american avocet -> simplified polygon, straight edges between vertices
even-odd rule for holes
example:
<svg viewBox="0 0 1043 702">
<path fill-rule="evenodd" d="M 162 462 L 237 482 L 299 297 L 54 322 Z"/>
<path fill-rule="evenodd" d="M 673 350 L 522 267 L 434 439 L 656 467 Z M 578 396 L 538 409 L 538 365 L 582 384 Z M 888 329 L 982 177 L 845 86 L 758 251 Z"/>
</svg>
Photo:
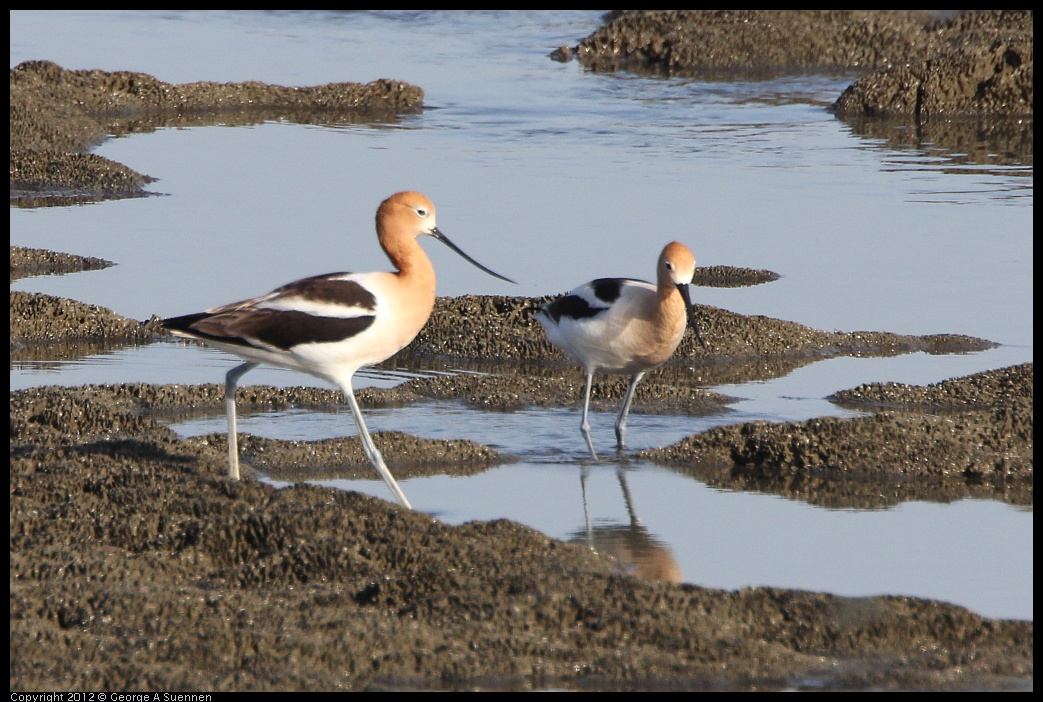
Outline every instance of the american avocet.
<svg viewBox="0 0 1043 702">
<path fill-rule="evenodd" d="M 444 236 L 436 225 L 435 206 L 425 195 L 409 191 L 396 193 L 381 203 L 375 216 L 379 244 L 398 271 L 392 272 L 338 273 L 308 277 L 277 288 L 266 295 L 193 314 L 163 320 L 162 325 L 175 335 L 195 339 L 243 358 L 246 362 L 231 369 L 226 375 L 225 398 L 228 427 L 229 478 L 239 480 L 236 423 L 235 390 L 240 377 L 261 363 L 302 371 L 331 382 L 341 389 L 349 403 L 365 454 L 402 505 L 410 509 L 410 504 L 385 464 L 366 427 L 352 389 L 352 377 L 359 368 L 386 360 L 410 343 L 428 320 L 434 308 L 436 280 L 434 268 L 416 238 L 426 235 L 434 237 L 484 272 L 511 283 L 515 282 L 479 264 Z"/>
<path fill-rule="evenodd" d="M 705 347 L 693 313 L 688 288 L 694 276 L 696 261 L 691 251 L 682 244 L 672 241 L 661 252 L 657 266 L 657 284 L 626 278 L 604 278 L 590 281 L 543 305 L 535 314 L 536 320 L 544 327 L 549 341 L 560 348 L 587 371 L 580 428 L 592 456 L 596 457 L 589 430 L 588 413 L 592 381 L 595 372 L 632 375 L 615 426 L 618 450 L 623 448 L 627 417 L 635 389 L 645 373 L 667 361 L 678 346 L 684 334 L 687 317 L 699 342 Z"/>
</svg>

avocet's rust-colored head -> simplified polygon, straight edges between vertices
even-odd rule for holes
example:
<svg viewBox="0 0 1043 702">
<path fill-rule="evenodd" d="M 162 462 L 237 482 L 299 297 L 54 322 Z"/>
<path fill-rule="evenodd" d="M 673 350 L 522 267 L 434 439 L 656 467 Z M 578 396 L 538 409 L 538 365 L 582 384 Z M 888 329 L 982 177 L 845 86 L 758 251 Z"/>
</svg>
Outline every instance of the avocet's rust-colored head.
<svg viewBox="0 0 1043 702">
<path fill-rule="evenodd" d="M 667 282 L 675 286 L 679 292 L 684 302 L 688 320 L 697 339 L 704 348 L 709 348 L 700 333 L 690 297 L 689 287 L 694 277 L 696 266 L 696 259 L 690 249 L 676 240 L 666 245 L 660 255 L 658 262 L 658 279 L 660 283 Z"/>
<path fill-rule="evenodd" d="M 514 281 L 495 272 L 474 260 L 445 236 L 437 227 L 435 205 L 427 196 L 415 191 L 403 191 L 394 194 L 383 201 L 378 208 L 376 215 L 376 224 L 379 239 L 385 250 L 390 252 L 396 246 L 398 238 L 407 237 L 431 236 L 440 241 L 473 265 L 494 277 L 513 283 Z"/>
</svg>

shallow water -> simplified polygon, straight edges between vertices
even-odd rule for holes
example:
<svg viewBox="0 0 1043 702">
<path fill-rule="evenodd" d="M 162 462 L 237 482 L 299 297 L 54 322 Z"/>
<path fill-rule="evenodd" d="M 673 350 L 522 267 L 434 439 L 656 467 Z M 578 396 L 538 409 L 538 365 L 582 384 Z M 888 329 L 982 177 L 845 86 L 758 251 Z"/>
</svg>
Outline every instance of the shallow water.
<svg viewBox="0 0 1043 702">
<path fill-rule="evenodd" d="M 880 140 L 859 137 L 825 109 L 855 77 L 805 75 L 764 82 L 714 82 L 594 73 L 546 58 L 558 45 L 575 43 L 599 25 L 594 11 L 374 12 L 13 11 L 10 66 L 31 59 L 50 59 L 68 69 L 138 70 L 170 82 L 257 80 L 290 86 L 394 77 L 425 88 L 425 111 L 392 124 L 308 126 L 281 123 L 163 130 L 107 141 L 96 152 L 155 177 L 155 197 L 72 207 L 11 210 L 11 243 L 105 258 L 119 264 L 106 270 L 17 281 L 11 289 L 51 293 L 99 305 L 135 319 L 182 314 L 257 294 L 298 277 L 334 270 L 387 269 L 372 232 L 374 207 L 389 193 L 408 188 L 428 192 L 439 207 L 439 227 L 476 260 L 520 282 L 516 287 L 482 274 L 437 244 L 425 244 L 439 273 L 439 295 L 558 293 L 590 278 L 614 274 L 650 278 L 661 244 L 676 238 L 692 246 L 701 264 L 767 268 L 783 275 L 777 282 L 749 288 L 695 288 L 695 300 L 745 314 L 763 314 L 826 330 L 969 334 L 1001 343 L 999 348 L 975 354 L 824 360 L 772 381 L 713 388 L 743 399 L 730 413 L 708 417 L 631 416 L 627 431 L 631 449 L 662 446 L 721 423 L 852 415 L 822 399 L 834 391 L 876 381 L 927 383 L 1032 360 L 1032 170 L 1023 166 L 951 167 L 956 155 L 929 148 L 896 151 Z M 714 587 L 777 585 L 853 595 L 900 594 L 947 600 L 992 617 L 1032 618 L 1032 511 L 985 500 L 905 504 L 883 511 L 829 510 L 769 495 L 719 491 L 661 466 L 629 463 L 621 481 L 614 459 L 588 467 L 575 409 L 482 414 L 450 402 L 367 412 L 371 431 L 402 430 L 430 438 L 468 438 L 517 456 L 519 460 L 471 478 L 436 477 L 402 481 L 413 505 L 450 523 L 507 517 L 559 538 L 594 538 L 623 530 L 676 564 L 686 581 Z M 217 352 L 159 343 L 60 363 L 12 364 L 11 387 L 105 382 L 216 383 L 236 361 Z M 294 412 L 244 417 L 241 430 L 270 437 L 317 439 L 355 431 L 348 414 Z M 258 368 L 245 382 L 281 385 L 316 384 L 309 376 Z M 595 442 L 611 457 L 613 414 L 591 416 Z M 185 435 L 224 430 L 223 416 L 177 425 Z M 376 479 L 340 484 L 387 498 L 386 486 Z M 391 385 L 403 376 L 373 371 L 357 384 Z M 633 524 L 622 485 L 641 524 Z"/>
</svg>

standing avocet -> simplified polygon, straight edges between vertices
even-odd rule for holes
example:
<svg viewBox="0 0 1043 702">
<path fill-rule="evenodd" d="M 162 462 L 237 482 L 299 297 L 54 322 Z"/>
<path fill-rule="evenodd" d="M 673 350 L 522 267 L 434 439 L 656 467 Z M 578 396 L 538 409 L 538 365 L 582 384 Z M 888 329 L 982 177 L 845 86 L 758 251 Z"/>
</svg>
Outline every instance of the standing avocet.
<svg viewBox="0 0 1043 702">
<path fill-rule="evenodd" d="M 425 196 L 414 191 L 396 193 L 381 203 L 376 214 L 376 228 L 380 245 L 397 270 L 393 272 L 337 273 L 308 277 L 288 284 L 262 296 L 197 313 L 163 320 L 162 326 L 175 335 L 195 339 L 245 359 L 226 374 L 225 397 L 228 432 L 229 478 L 239 480 L 236 422 L 235 390 L 240 377 L 261 363 L 297 370 L 332 382 L 342 390 L 351 409 L 366 456 L 404 507 L 411 506 L 390 472 L 368 432 L 352 389 L 352 377 L 358 369 L 384 361 L 409 344 L 429 319 L 435 303 L 436 278 L 432 264 L 417 240 L 419 236 L 433 236 L 484 272 L 511 283 L 515 282 L 482 266 L 445 237 L 436 225 L 435 205 Z"/>
<path fill-rule="evenodd" d="M 583 403 L 581 429 L 592 456 L 596 457 L 589 430 L 588 413 L 593 374 L 597 372 L 632 375 L 615 426 L 618 450 L 623 450 L 627 416 L 636 386 L 647 371 L 660 365 L 670 358 L 683 337 L 687 317 L 699 342 L 705 347 L 694 316 L 688 290 L 694 275 L 696 263 L 693 253 L 683 244 L 671 241 L 661 252 L 657 266 L 657 284 L 626 278 L 604 278 L 590 281 L 543 305 L 535 314 L 535 319 L 544 327 L 549 341 L 560 348 L 587 371 Z"/>
</svg>

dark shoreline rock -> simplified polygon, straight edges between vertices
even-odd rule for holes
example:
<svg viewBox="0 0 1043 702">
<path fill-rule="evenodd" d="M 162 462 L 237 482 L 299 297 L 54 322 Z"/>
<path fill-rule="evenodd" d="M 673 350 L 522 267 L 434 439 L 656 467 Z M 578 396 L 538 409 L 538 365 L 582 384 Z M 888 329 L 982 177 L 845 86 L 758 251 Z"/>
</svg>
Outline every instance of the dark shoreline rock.
<svg viewBox="0 0 1043 702">
<path fill-rule="evenodd" d="M 289 87 L 256 82 L 168 84 L 146 74 L 127 71 L 67 70 L 50 61 L 26 61 L 10 70 L 10 94 L 11 198 L 14 205 L 37 206 L 146 195 L 143 188 L 157 179 L 87 152 L 108 137 L 152 131 L 167 126 L 256 124 L 269 120 L 293 121 L 306 124 L 386 122 L 396 120 L 397 116 L 422 111 L 423 89 L 400 81 L 383 79 L 365 83 L 333 83 L 321 86 Z"/>
<path fill-rule="evenodd" d="M 561 543 L 505 520 L 452 526 L 368 496 L 299 484 L 280 490 L 257 480 L 226 481 L 224 448 L 205 437 L 182 440 L 138 410 L 138 401 L 165 388 L 117 386 L 42 388 L 11 393 L 11 676 L 13 689 L 203 690 L 446 689 L 1030 689 L 1032 674 L 1032 621 L 989 620 L 956 606 L 907 597 L 844 598 L 820 593 L 757 587 L 732 592 L 623 576 L 614 561 L 581 545 Z M 264 442 L 269 449 L 288 443 L 293 457 L 297 442 Z"/>
<path fill-rule="evenodd" d="M 860 135 L 885 141 L 890 148 L 929 148 L 949 154 L 956 168 L 960 164 L 1033 165 L 1034 133 L 1033 129 L 1034 85 L 1033 14 L 1031 10 L 924 11 L 906 10 L 617 10 L 605 14 L 602 26 L 574 46 L 561 47 L 550 55 L 557 61 L 576 59 L 589 71 L 625 71 L 723 81 L 748 80 L 762 81 L 807 72 L 853 75 L 856 80 L 827 108 Z"/>
<path fill-rule="evenodd" d="M 17 246 L 10 246 L 11 261 L 10 276 L 11 282 L 23 278 L 39 275 L 56 275 L 93 270 L 100 270 L 110 267 L 115 263 L 94 257 L 86 257 L 34 248 Z"/>
<path fill-rule="evenodd" d="M 863 74 L 832 106 L 839 115 L 911 116 L 922 125 L 930 116 L 985 115 L 1031 118 L 1033 109 L 1033 15 L 1031 10 L 974 10 L 943 13 L 919 10 L 616 10 L 605 14 L 602 26 L 574 47 L 563 47 L 551 55 L 558 60 L 576 59 L 591 71 L 621 70 L 724 79 L 782 75 L 809 71 L 853 71 Z"/>
<path fill-rule="evenodd" d="M 636 456 L 668 465 L 721 488 L 762 490 L 833 507 L 881 508 L 911 499 L 947 501 L 965 498 L 1000 499 L 1015 505 L 1033 505 L 1033 440 L 1032 363 L 945 382 L 952 388 L 976 387 L 988 374 L 1027 375 L 1029 380 L 1018 385 L 1018 397 L 986 409 L 964 407 L 944 413 L 903 410 L 879 411 L 871 416 L 843 419 L 828 417 L 778 424 L 759 422 L 716 428 L 687 438 L 669 447 L 636 452 Z"/>
<path fill-rule="evenodd" d="M 561 49 L 554 56 L 560 60 L 574 56 L 586 68 L 596 71 L 621 69 L 679 75 L 750 77 L 750 73 L 759 78 L 809 70 L 850 70 L 901 62 L 930 50 L 935 41 L 929 29 L 939 19 L 928 11 L 804 10 L 616 10 L 605 13 L 602 26 L 575 46 Z"/>
</svg>

